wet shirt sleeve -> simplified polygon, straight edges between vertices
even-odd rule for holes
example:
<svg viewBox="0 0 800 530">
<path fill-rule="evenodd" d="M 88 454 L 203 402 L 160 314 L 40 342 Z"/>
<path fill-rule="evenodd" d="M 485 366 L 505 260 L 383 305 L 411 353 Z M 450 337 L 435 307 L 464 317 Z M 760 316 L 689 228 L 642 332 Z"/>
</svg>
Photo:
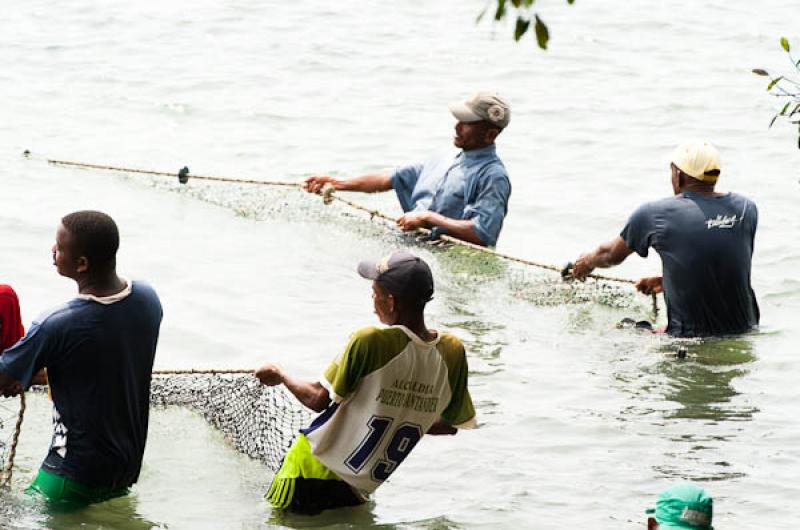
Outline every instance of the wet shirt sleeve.
<svg viewBox="0 0 800 530">
<path fill-rule="evenodd" d="M 471 397 L 468 388 L 468 367 L 465 353 L 462 346 L 462 352 L 454 366 L 449 366 L 449 381 L 451 388 L 451 397 L 450 402 L 442 413 L 442 419 L 451 426 L 461 429 L 475 428 L 475 412 Z"/>
<path fill-rule="evenodd" d="M 638 254 L 643 257 L 647 257 L 650 247 L 656 245 L 656 231 L 652 205 L 648 203 L 641 206 L 631 215 L 627 223 L 620 234 L 627 246 Z"/>
<path fill-rule="evenodd" d="M 0 356 L 0 372 L 5 373 L 23 385 L 27 389 L 30 385 L 33 375 L 48 364 L 49 357 L 56 346 L 56 340 L 52 333 L 47 329 L 45 324 L 35 322 L 24 337 Z"/>
<path fill-rule="evenodd" d="M 391 174 L 390 179 L 392 187 L 395 191 L 403 211 L 407 212 L 413 209 L 414 204 L 412 198 L 415 187 L 423 170 L 424 163 L 414 163 L 398 168 Z"/>
<path fill-rule="evenodd" d="M 473 228 L 478 237 L 488 246 L 496 245 L 507 211 L 508 202 L 511 191 L 510 181 L 503 167 L 495 165 L 488 168 L 480 178 L 476 194 L 472 200 L 465 206 L 463 216 L 464 220 L 473 220 Z"/>
</svg>

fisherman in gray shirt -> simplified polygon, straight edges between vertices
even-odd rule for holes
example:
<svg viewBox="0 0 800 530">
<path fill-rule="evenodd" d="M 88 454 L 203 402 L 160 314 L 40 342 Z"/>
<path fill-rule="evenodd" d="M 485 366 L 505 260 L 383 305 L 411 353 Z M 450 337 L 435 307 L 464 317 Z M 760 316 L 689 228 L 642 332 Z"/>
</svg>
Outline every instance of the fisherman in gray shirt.
<svg viewBox="0 0 800 530">
<path fill-rule="evenodd" d="M 671 159 L 672 184 L 675 196 L 642 205 L 632 215 L 618 237 L 579 257 L 574 264 L 571 275 L 582 281 L 597 267 L 605 268 L 620 264 L 634 251 L 644 258 L 652 246 L 662 258 L 663 276 L 643 278 L 636 285 L 637 289 L 646 294 L 663 292 L 667 307 L 668 324 L 665 332 L 675 336 L 690 337 L 744 333 L 759 324 L 759 309 L 751 284 L 751 264 L 758 214 L 755 203 L 739 194 L 714 192 L 714 187 L 720 173 L 720 159 L 718 151 L 708 142 L 698 140 L 681 144 L 674 152 Z"/>
</svg>

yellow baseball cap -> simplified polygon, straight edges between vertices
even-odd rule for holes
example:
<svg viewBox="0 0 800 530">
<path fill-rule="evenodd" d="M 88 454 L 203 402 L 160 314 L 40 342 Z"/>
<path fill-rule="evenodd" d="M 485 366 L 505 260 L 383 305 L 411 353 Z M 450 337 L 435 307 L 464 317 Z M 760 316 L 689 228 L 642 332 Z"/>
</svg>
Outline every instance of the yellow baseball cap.
<svg viewBox="0 0 800 530">
<path fill-rule="evenodd" d="M 721 169 L 720 160 L 720 155 L 717 149 L 708 141 L 699 139 L 685 142 L 679 145 L 672 153 L 670 160 L 676 166 L 684 173 L 698 180 L 715 183 L 718 178 Z"/>
</svg>

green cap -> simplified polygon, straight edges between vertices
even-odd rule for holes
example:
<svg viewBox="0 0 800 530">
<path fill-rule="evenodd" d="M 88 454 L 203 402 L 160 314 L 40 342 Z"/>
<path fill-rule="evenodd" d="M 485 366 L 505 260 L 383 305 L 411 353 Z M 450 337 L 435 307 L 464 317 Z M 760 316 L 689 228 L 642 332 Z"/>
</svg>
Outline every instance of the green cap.
<svg viewBox="0 0 800 530">
<path fill-rule="evenodd" d="M 691 483 L 685 482 L 671 486 L 660 494 L 657 501 L 655 510 L 648 510 L 648 513 L 654 513 L 660 529 L 713 530 L 711 525 L 713 516 L 713 499 L 707 495 L 703 489 Z"/>
</svg>

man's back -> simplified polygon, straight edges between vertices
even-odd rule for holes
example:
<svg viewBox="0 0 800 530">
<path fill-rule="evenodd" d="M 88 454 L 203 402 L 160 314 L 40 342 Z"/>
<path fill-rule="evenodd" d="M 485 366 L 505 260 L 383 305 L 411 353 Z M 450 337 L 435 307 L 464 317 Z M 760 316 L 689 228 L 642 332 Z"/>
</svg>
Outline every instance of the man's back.
<svg viewBox="0 0 800 530">
<path fill-rule="evenodd" d="M 663 286 L 668 312 L 668 333 L 679 336 L 702 336 L 745 332 L 759 323 L 759 310 L 750 282 L 753 245 L 758 218 L 757 208 L 753 202 L 743 196 L 732 193 L 716 196 L 685 192 L 676 196 L 643 205 L 632 216 L 621 235 L 629 247 L 644 257 L 651 245 L 661 256 L 663 264 Z"/>
<path fill-rule="evenodd" d="M 314 455 L 346 482 L 364 492 L 371 492 L 381 484 L 405 458 L 419 440 L 440 417 L 455 426 L 473 421 L 474 410 L 467 388 L 467 364 L 463 346 L 456 337 L 442 333 L 433 342 L 424 342 L 402 325 L 386 329 L 364 328 L 354 334 L 344 354 L 325 371 L 325 380 L 335 398 L 334 403 L 304 432 L 312 445 Z"/>
<path fill-rule="evenodd" d="M 50 451 L 43 464 L 43 469 L 88 486 L 124 489 L 138 479 L 148 429 L 150 379 L 162 313 L 158 297 L 149 285 L 134 281 L 129 291 L 105 298 L 79 297 L 45 315 L 35 323 L 26 337 L 4 355 L 14 367 L 14 356 L 35 357 L 34 371 L 46 366 L 54 404 L 54 435 Z"/>
</svg>

